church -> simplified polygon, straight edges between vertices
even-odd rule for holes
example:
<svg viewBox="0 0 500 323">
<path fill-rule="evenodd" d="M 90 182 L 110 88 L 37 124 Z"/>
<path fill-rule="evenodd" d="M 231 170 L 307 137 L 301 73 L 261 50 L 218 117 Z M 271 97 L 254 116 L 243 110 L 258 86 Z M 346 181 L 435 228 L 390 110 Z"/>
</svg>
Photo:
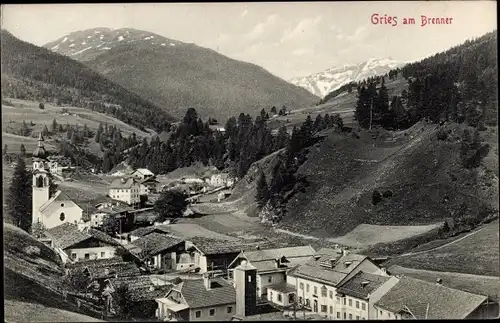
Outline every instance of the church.
<svg viewBox="0 0 500 323">
<path fill-rule="evenodd" d="M 38 146 L 33 153 L 33 172 L 32 195 L 32 225 L 40 224 L 46 229 L 52 228 L 64 223 L 79 223 L 82 219 L 83 209 L 74 202 L 65 194 L 59 190 L 52 196 L 50 196 L 49 188 L 51 179 L 49 177 L 50 170 L 46 152 L 43 143 L 44 139 L 41 132 L 38 139 Z"/>
</svg>

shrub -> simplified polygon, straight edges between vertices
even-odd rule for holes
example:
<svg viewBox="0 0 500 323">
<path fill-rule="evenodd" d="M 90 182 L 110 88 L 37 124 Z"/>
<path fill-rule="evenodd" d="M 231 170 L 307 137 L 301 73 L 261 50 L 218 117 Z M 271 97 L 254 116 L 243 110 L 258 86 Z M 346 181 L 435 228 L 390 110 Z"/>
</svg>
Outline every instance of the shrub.
<svg viewBox="0 0 500 323">
<path fill-rule="evenodd" d="M 382 201 L 383 196 L 382 195 L 378 190 L 376 190 L 373 192 L 372 199 L 372 204 L 375 205 Z"/>
</svg>

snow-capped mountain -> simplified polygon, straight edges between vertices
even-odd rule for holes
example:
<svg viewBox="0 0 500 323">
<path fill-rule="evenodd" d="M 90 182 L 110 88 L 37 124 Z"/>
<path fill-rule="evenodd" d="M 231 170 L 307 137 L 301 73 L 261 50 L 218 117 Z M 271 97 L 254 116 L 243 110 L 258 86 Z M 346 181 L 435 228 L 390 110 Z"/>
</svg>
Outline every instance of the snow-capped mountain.
<svg viewBox="0 0 500 323">
<path fill-rule="evenodd" d="M 52 51 L 72 58 L 81 61 L 86 61 L 90 60 L 106 51 L 118 46 L 134 43 L 149 46 L 172 47 L 186 45 L 186 43 L 166 38 L 150 32 L 128 28 L 117 29 L 105 28 L 96 28 L 73 32 L 43 46 Z"/>
<path fill-rule="evenodd" d="M 397 67 L 406 64 L 389 58 L 377 59 L 373 58 L 365 62 L 357 64 L 348 64 L 341 66 L 336 66 L 322 72 L 310 75 L 311 76 L 293 78 L 288 81 L 293 84 L 302 87 L 314 94 L 323 98 L 325 96 L 329 93 L 339 88 L 343 85 L 354 81 L 357 82 L 372 76 L 382 75 Z"/>
</svg>

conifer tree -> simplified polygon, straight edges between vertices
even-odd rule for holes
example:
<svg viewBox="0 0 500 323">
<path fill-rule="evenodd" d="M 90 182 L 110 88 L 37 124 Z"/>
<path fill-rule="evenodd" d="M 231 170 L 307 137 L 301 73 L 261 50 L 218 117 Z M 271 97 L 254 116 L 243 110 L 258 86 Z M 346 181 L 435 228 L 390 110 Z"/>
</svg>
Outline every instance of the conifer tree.
<svg viewBox="0 0 500 323">
<path fill-rule="evenodd" d="M 57 132 L 59 128 L 56 120 L 54 117 L 52 124 L 52 132 L 53 134 L 57 133 Z"/>
<path fill-rule="evenodd" d="M 15 225 L 28 232 L 30 229 L 32 220 L 31 199 L 32 194 L 31 183 L 31 174 L 26 169 L 24 158 L 19 155 L 7 196 L 6 204 L 6 212 L 12 217 L 15 222 Z"/>
<path fill-rule="evenodd" d="M 26 157 L 26 149 L 23 143 L 22 145 L 21 143 L 20 148 L 20 155 L 22 158 Z"/>
<path fill-rule="evenodd" d="M 49 135 L 49 131 L 46 124 L 45 126 L 44 124 L 44 127 L 42 131 L 42 135 L 46 136 Z"/>
</svg>

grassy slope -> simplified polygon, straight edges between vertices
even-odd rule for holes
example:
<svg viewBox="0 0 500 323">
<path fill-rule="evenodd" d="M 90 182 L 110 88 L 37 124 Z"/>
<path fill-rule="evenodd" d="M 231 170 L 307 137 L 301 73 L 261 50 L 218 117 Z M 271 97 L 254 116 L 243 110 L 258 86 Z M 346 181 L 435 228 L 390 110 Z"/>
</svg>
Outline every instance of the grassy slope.
<svg viewBox="0 0 500 323">
<path fill-rule="evenodd" d="M 63 320 L 68 319 L 74 321 L 93 319 L 89 317 L 71 312 L 75 310 L 75 306 L 65 301 L 58 292 L 63 288 L 61 284 L 63 273 L 59 257 L 49 248 L 25 232 L 16 227 L 4 222 L 3 236 L 4 246 L 4 267 L 5 271 L 4 282 L 4 297 L 6 301 L 4 305 L 4 313 L 6 321 L 40 321 Z"/>
<path fill-rule="evenodd" d="M 365 133 L 358 139 L 338 134 L 329 135 L 325 141 L 310 149 L 308 158 L 299 171 L 307 176 L 311 184 L 306 194 L 299 194 L 288 203 L 288 215 L 282 222 L 283 227 L 297 232 L 322 236 L 336 236 L 345 234 L 361 223 L 389 225 L 430 224 L 438 222 L 449 216 L 463 201 L 467 203 L 471 215 L 478 211 L 481 196 L 486 201 L 491 202 L 491 187 L 479 185 L 475 172 L 462 169 L 459 159 L 459 142 L 437 141 L 436 136 L 437 126 L 420 123 L 404 132 L 396 133 L 395 142 L 379 140 L 373 148 L 370 134 Z M 391 189 L 394 197 L 373 207 L 371 200 L 374 189 Z M 460 133 L 460 126 L 450 125 L 456 136 Z M 452 181 L 451 173 L 457 176 L 457 181 Z M 308 226 L 301 225 L 307 218 Z M 449 202 L 444 202 L 446 196 Z"/>
<path fill-rule="evenodd" d="M 83 108 L 73 107 L 66 107 L 71 115 L 61 115 L 61 108 L 46 102 L 44 111 L 38 108 L 38 102 L 26 100 L 10 99 L 6 99 L 14 105 L 10 106 L 2 105 L 2 140 L 9 146 L 9 151 L 14 152 L 18 152 L 21 142 L 29 152 L 36 148 L 38 135 L 46 124 L 50 132 L 54 118 L 58 124 L 63 124 L 78 125 L 81 127 L 86 124 L 89 129 L 93 131 L 97 130 L 100 122 L 115 126 L 122 131 L 122 135 L 127 136 L 135 132 L 138 138 L 151 136 L 156 134 L 154 132 L 148 133 L 142 131 L 111 116 L 103 114 Z M 31 120 L 36 126 L 31 127 L 32 133 L 30 137 L 24 137 L 12 134 L 11 132 L 19 131 L 24 120 L 28 125 Z M 55 150 L 56 145 L 52 140 L 61 136 L 57 135 L 55 136 L 46 136 L 44 145 L 47 150 Z M 96 154 L 99 147 L 88 147 Z M 65 132 L 61 135 L 65 136 Z"/>
<path fill-rule="evenodd" d="M 419 269 L 467 273 L 470 274 L 499 276 L 499 224 L 498 220 L 481 227 L 482 231 L 442 248 L 413 256 L 403 257 L 397 257 L 390 260 L 390 265 L 397 265 Z"/>
</svg>

